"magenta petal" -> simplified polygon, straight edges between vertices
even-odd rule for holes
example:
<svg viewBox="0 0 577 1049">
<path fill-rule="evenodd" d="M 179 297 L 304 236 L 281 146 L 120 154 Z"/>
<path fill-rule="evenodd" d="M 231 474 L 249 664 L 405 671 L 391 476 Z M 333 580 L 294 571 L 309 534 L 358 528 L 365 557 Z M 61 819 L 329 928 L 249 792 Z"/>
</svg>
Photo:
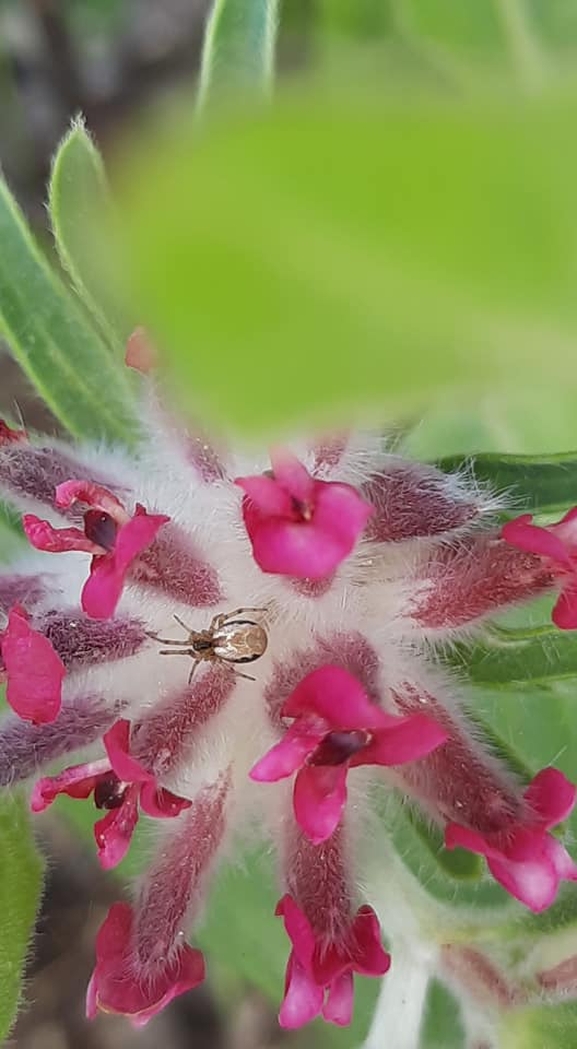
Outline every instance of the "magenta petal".
<svg viewBox="0 0 577 1049">
<path fill-rule="evenodd" d="M 249 773 L 250 778 L 258 782 L 275 782 L 291 775 L 302 766 L 306 758 L 313 753 L 325 732 L 307 733 L 301 731 L 298 722 L 288 730 L 282 740 L 271 748 L 252 768 Z"/>
<path fill-rule="evenodd" d="M 315 937 L 309 920 L 287 892 L 279 901 L 275 910 L 275 915 L 283 917 L 286 932 L 293 946 L 296 956 L 303 967 L 308 971 L 311 967 L 313 955 L 315 948 Z"/>
<path fill-rule="evenodd" d="M 343 558 L 350 553 L 363 531 L 369 518 L 374 512 L 374 507 L 362 498 L 352 486 L 335 482 L 316 481 L 315 486 L 315 526 L 340 544 Z"/>
<path fill-rule="evenodd" d="M 538 772 L 525 792 L 524 796 L 534 812 L 542 819 L 545 829 L 549 829 L 568 817 L 574 808 L 577 795 L 577 788 L 558 770 L 550 766 Z"/>
<path fill-rule="evenodd" d="M 375 731 L 373 740 L 361 751 L 352 758 L 350 762 L 351 766 L 364 764 L 397 765 L 419 759 L 430 753 L 447 740 L 449 734 L 438 723 L 426 715 L 418 714 L 396 719 L 396 723 L 385 728 Z"/>
<path fill-rule="evenodd" d="M 109 490 L 97 484 L 88 481 L 72 479 L 56 486 L 55 495 L 55 505 L 60 509 L 67 509 L 77 502 L 81 502 L 92 508 L 100 510 L 108 514 L 118 523 L 127 515 L 121 503 Z"/>
<path fill-rule="evenodd" d="M 384 949 L 382 943 L 380 925 L 376 914 L 370 906 L 364 906 L 358 909 L 353 926 L 352 934 L 355 942 L 354 959 L 354 970 L 360 974 L 370 976 L 384 975 L 390 967 L 391 957 Z"/>
<path fill-rule="evenodd" d="M 353 1010 L 353 974 L 349 971 L 342 974 L 330 983 L 327 999 L 322 1010 L 323 1018 L 327 1021 L 342 1026 L 348 1026 L 351 1022 Z"/>
<path fill-rule="evenodd" d="M 101 557 L 95 557 L 91 567 L 91 573 L 82 591 L 82 606 L 85 612 L 93 618 L 100 619 L 108 618 L 113 615 L 122 592 L 126 574 L 133 560 L 152 543 L 160 527 L 171 519 L 164 515 L 152 515 L 137 511 L 134 517 L 119 528 L 113 552 Z"/>
<path fill-rule="evenodd" d="M 62 684 L 66 671 L 63 663 L 46 637 L 33 629 L 29 624 L 27 614 L 16 606 L 9 613 L 7 626 L 1 638 L 0 647 L 7 678 L 6 698 L 9 704 L 19 717 L 37 724 L 46 724 L 54 721 L 60 711 L 62 699 Z"/>
<path fill-rule="evenodd" d="M 36 812 L 44 811 L 55 799 L 59 794 L 63 793 L 73 798 L 82 799 L 89 797 L 100 777 L 109 771 L 109 766 L 106 760 L 94 762 L 71 767 L 52 777 L 44 777 L 36 782 L 31 795 L 30 804 L 31 811 Z"/>
<path fill-rule="evenodd" d="M 251 530 L 248 523 L 256 525 L 265 517 L 292 517 L 292 501 L 289 493 L 274 479 L 265 475 L 260 476 L 238 477 L 234 483 L 244 491 L 247 498 L 243 500 L 243 514 L 250 536 Z M 251 504 L 253 513 L 251 513 L 247 504 Z M 248 521 L 245 515 L 245 511 L 248 511 Z"/>
<path fill-rule="evenodd" d="M 104 551 L 99 545 L 88 539 L 82 530 L 75 527 L 61 528 L 55 529 L 48 521 L 42 520 L 32 514 L 25 514 L 22 519 L 23 529 L 29 541 L 34 548 L 42 551 L 55 553 L 73 551 L 100 554 Z"/>
<path fill-rule="evenodd" d="M 566 584 L 558 598 L 552 613 L 552 620 L 559 629 L 568 630 L 572 630 L 577 628 L 577 582 L 572 580 Z"/>
<path fill-rule="evenodd" d="M 549 907 L 554 901 L 558 888 L 559 880 L 553 865 L 550 860 L 544 857 L 517 863 L 508 861 L 504 859 L 488 859 L 488 866 L 495 879 L 514 897 L 519 900 L 535 913 L 539 913 Z"/>
<path fill-rule="evenodd" d="M 143 812 L 154 818 L 172 818 L 177 816 L 185 809 L 191 807 L 192 803 L 189 799 L 182 798 L 165 789 L 157 787 L 154 782 L 142 784 L 140 792 L 140 806 Z"/>
<path fill-rule="evenodd" d="M 467 849 L 470 851 L 483 856 L 492 855 L 500 858 L 502 854 L 499 850 L 491 848 L 482 835 L 468 828 L 463 827 L 455 823 L 448 823 L 445 829 L 445 847 L 450 850 L 459 847 Z"/>
<path fill-rule="evenodd" d="M 298 824 L 313 844 L 319 844 L 329 838 L 338 825 L 346 802 L 346 778 L 347 768 L 343 766 L 305 766 L 297 775 L 294 786 L 293 797 L 294 810 Z"/>
<path fill-rule="evenodd" d="M 279 1025 L 285 1029 L 296 1029 L 311 1021 L 321 1012 L 324 998 L 324 988 L 318 986 L 311 976 L 300 963 L 292 950 L 287 966 L 285 996 L 279 1012 Z"/>
<path fill-rule="evenodd" d="M 293 717 L 314 713 L 325 720 L 328 727 L 334 729 L 351 730 L 359 728 L 368 729 L 378 729 L 396 723 L 396 718 L 384 712 L 368 698 L 362 685 L 354 676 L 341 667 L 327 665 L 312 672 L 302 679 L 283 705 L 282 716 Z"/>
<path fill-rule="evenodd" d="M 127 791 L 121 805 L 117 808 L 110 810 L 105 817 L 97 822 L 94 827 L 94 835 L 98 850 L 98 859 L 103 869 L 108 870 L 118 865 L 125 856 L 129 848 L 132 837 L 138 821 L 138 787 L 131 787 Z"/>
<path fill-rule="evenodd" d="M 288 449 L 276 447 L 271 449 L 270 456 L 275 481 L 293 498 L 301 503 L 306 504 L 312 500 L 315 486 L 315 482 L 302 463 Z"/>
<path fill-rule="evenodd" d="M 532 525 L 532 515 L 522 515 L 522 516 L 504 525 L 501 532 L 502 538 L 519 549 L 545 557 L 562 564 L 571 564 L 569 554 L 563 542 L 548 528 Z"/>
<path fill-rule="evenodd" d="M 295 521 L 278 517 L 263 520 L 249 533 L 256 562 L 263 571 L 273 574 L 282 574 L 296 578 L 321 579 L 332 573 L 343 558 L 341 544 L 317 529 L 313 522 Z"/>
<path fill-rule="evenodd" d="M 154 775 L 146 770 L 137 759 L 130 755 L 129 749 L 130 739 L 130 722 L 125 719 L 120 719 L 103 735 L 103 742 L 113 770 L 121 781 L 128 783 L 139 783 L 154 782 Z"/>
</svg>

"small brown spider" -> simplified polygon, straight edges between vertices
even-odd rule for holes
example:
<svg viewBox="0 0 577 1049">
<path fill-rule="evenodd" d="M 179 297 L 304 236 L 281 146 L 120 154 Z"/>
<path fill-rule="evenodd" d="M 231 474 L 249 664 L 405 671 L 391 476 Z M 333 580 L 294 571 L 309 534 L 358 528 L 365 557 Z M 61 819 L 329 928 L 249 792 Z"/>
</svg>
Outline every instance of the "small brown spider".
<svg viewBox="0 0 577 1049">
<path fill-rule="evenodd" d="M 174 618 L 187 633 L 187 638 L 182 640 L 166 639 L 152 633 L 148 636 L 163 644 L 178 647 L 177 652 L 173 649 L 161 649 L 159 655 L 185 655 L 193 659 L 193 665 L 188 680 L 189 684 L 197 667 L 201 661 L 221 662 L 228 666 L 231 671 L 239 676 L 252 681 L 256 679 L 239 671 L 230 664 L 251 662 L 261 657 L 266 650 L 268 642 L 267 634 L 263 626 L 250 619 L 238 618 L 247 614 L 265 612 L 263 608 L 245 608 L 241 607 L 231 612 L 214 615 L 208 630 L 194 631 L 175 614 Z"/>
</svg>

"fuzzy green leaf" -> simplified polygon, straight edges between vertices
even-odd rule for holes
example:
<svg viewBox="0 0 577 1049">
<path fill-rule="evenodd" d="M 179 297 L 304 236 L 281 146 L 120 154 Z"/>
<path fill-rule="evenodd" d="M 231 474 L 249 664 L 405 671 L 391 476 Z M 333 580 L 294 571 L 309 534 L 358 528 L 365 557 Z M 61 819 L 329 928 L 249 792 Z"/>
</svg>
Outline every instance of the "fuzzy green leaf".
<svg viewBox="0 0 577 1049">
<path fill-rule="evenodd" d="M 49 188 L 49 211 L 57 250 L 62 264 L 78 293 L 92 314 L 112 350 L 120 354 L 131 327 L 123 316 L 118 297 L 114 295 L 102 248 L 99 252 L 94 236 L 87 236 L 95 212 L 103 216 L 109 207 L 108 187 L 102 158 L 81 120 L 76 120 L 60 145 L 54 158 Z"/>
<path fill-rule="evenodd" d="M 273 72 L 274 48 L 278 16 L 278 0 L 214 0 L 206 28 L 202 60 L 198 103 L 201 110 L 210 101 L 233 98 L 239 93 L 268 93 Z"/>
<path fill-rule="evenodd" d="M 467 470 L 477 482 L 490 484 L 493 490 L 500 493 L 507 493 L 517 513 L 529 511 L 550 514 L 560 512 L 577 503 L 577 453 L 566 453 L 557 455 L 537 456 L 482 454 L 466 458 L 455 456 L 446 457 L 438 461 L 439 468 L 448 472 Z"/>
<path fill-rule="evenodd" d="M 567 679 L 577 679 L 577 637 L 573 631 L 562 631 L 551 625 L 513 630 L 494 627 L 486 632 L 482 641 L 474 645 L 456 645 L 448 657 L 452 664 L 464 669 L 471 681 L 507 689 L 510 685 L 530 683 L 535 684 Z"/>
<path fill-rule="evenodd" d="M 0 331 L 8 343 L 15 358 L 55 415 L 74 436 L 130 442 L 136 430 L 129 387 L 120 365 L 115 365 L 106 346 L 91 324 L 82 306 L 53 273 L 32 237 L 23 217 L 5 183 L 0 181 Z"/>
<path fill-rule="evenodd" d="M 28 818 L 22 798 L 15 797 L 3 799 L 0 805 L 0 846 L 2 857 L 0 880 L 0 1007 L 0 1039 L 4 1042 L 12 1026 L 21 995 L 21 977 L 38 905 L 41 882 L 41 864 L 33 844 Z"/>
</svg>

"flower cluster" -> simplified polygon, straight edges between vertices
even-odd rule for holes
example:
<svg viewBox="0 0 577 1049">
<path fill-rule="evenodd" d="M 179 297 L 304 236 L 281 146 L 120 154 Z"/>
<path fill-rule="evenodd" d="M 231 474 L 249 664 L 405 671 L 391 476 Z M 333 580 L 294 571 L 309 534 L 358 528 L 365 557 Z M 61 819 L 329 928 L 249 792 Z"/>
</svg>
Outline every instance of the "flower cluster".
<svg viewBox="0 0 577 1049">
<path fill-rule="evenodd" d="M 433 657 L 435 644 L 458 638 L 506 606 L 561 588 L 554 621 L 562 628 L 577 626 L 577 510 L 546 531 L 522 518 L 497 531 L 492 498 L 464 480 L 390 454 L 376 435 L 353 434 L 321 439 L 259 460 L 222 453 L 172 419 L 158 399 L 152 379 L 143 376 L 143 441 L 137 456 L 31 439 L 0 424 L 0 493 L 24 512 L 23 527 L 34 552 L 0 578 L 1 663 L 11 711 L 0 725 L 0 783 L 24 780 L 73 751 L 88 748 L 87 760 L 34 783 L 30 807 L 41 812 L 62 792 L 107 811 L 94 825 L 99 860 L 107 868 L 124 857 L 139 815 L 157 828 L 158 845 L 132 903 L 115 903 L 99 932 L 86 1010 L 122 1013 L 139 1025 L 204 978 L 204 957 L 182 935 L 193 930 L 216 868 L 234 841 L 259 830 L 278 853 L 279 915 L 291 944 L 280 1023 L 295 1028 L 319 1015 L 336 1024 L 348 1024 L 353 1009 L 353 973 L 383 977 L 392 961 L 384 947 L 387 920 L 363 897 L 356 844 L 369 824 L 375 790 L 401 791 L 445 831 L 447 848 L 460 846 L 486 857 L 491 876 L 534 912 L 552 904 L 561 879 L 577 880 L 577 867 L 550 828 L 565 818 L 575 804 L 575 788 L 555 769 L 544 769 L 525 785 L 480 742 L 460 707 L 458 682 Z M 132 343 L 128 362 L 142 368 L 141 340 Z"/>
</svg>

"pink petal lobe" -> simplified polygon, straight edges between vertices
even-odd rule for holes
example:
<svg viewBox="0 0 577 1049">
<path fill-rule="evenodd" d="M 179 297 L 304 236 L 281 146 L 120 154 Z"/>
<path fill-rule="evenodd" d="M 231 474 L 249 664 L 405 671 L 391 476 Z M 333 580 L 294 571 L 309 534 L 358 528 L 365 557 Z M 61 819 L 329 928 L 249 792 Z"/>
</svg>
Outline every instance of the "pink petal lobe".
<svg viewBox="0 0 577 1049">
<path fill-rule="evenodd" d="M 572 630 L 577 628 L 577 583 L 570 581 L 563 589 L 554 607 L 552 614 L 552 621 L 559 629 L 568 630 Z"/>
<path fill-rule="evenodd" d="M 98 857 L 101 867 L 106 870 L 111 869 L 119 864 L 125 856 L 129 848 L 132 837 L 138 821 L 138 787 L 129 787 L 120 806 L 109 811 L 104 818 L 98 821 L 94 827 L 94 836 L 98 850 Z"/>
<path fill-rule="evenodd" d="M 104 745 L 109 758 L 112 769 L 121 780 L 128 783 L 139 783 L 154 782 L 154 775 L 146 770 L 137 759 L 130 755 L 130 722 L 125 719 L 119 719 L 103 736 Z"/>
<path fill-rule="evenodd" d="M 577 796 L 577 788 L 558 769 L 547 767 L 536 774 L 528 788 L 524 793 L 524 797 L 534 811 L 541 819 L 544 827 L 548 829 L 567 818 L 573 810 Z"/>
<path fill-rule="evenodd" d="M 293 797 L 295 816 L 300 827 L 313 844 L 319 844 L 330 837 L 339 823 L 346 801 L 347 794 L 346 785 L 346 767 L 341 765 L 335 766 L 305 766 L 297 775 L 294 786 Z"/>
<path fill-rule="evenodd" d="M 373 740 L 361 751 L 351 759 L 351 766 L 363 764 L 397 765 L 420 759 L 430 753 L 447 740 L 449 733 L 429 716 L 416 714 L 405 718 L 398 718 L 396 723 L 375 732 Z"/>
<path fill-rule="evenodd" d="M 315 486 L 315 495 L 316 505 L 314 518 L 316 527 L 339 541 L 343 550 L 343 556 L 350 553 L 363 531 L 375 508 L 360 496 L 352 486 L 335 482 L 316 481 Z"/>
<path fill-rule="evenodd" d="M 68 509 L 77 502 L 82 503 L 91 508 L 99 510 L 111 516 L 116 523 L 121 524 L 128 520 L 128 515 L 119 499 L 107 489 L 90 481 L 71 479 L 56 486 L 55 495 L 55 506 L 60 509 Z"/>
<path fill-rule="evenodd" d="M 94 789 L 100 777 L 108 771 L 108 762 L 103 760 L 90 763 L 77 765 L 66 769 L 54 777 L 43 777 L 35 783 L 31 796 L 30 805 L 31 811 L 36 812 L 44 811 L 55 799 L 59 794 L 63 793 L 73 798 L 82 799 L 88 798 Z"/>
<path fill-rule="evenodd" d="M 279 1013 L 279 1023 L 282 1028 L 290 1030 L 296 1029 L 311 1021 L 320 1014 L 323 1005 L 324 995 L 324 988 L 318 986 L 314 980 L 297 959 L 293 950 L 287 965 L 285 995 Z"/>
<path fill-rule="evenodd" d="M 342 545 L 332 537 L 318 531 L 312 522 L 295 521 L 281 518 L 265 519 L 249 533 L 255 559 L 260 568 L 265 572 L 315 580 L 321 579 L 333 572 L 343 558 Z"/>
<path fill-rule="evenodd" d="M 275 447 L 270 450 L 270 458 L 275 480 L 290 496 L 299 501 L 306 504 L 312 499 L 315 483 L 303 464 L 287 449 Z"/>
<path fill-rule="evenodd" d="M 563 541 L 547 528 L 532 525 L 532 515 L 522 515 L 522 516 L 504 525 L 501 532 L 502 538 L 518 548 L 527 552 L 550 558 L 553 561 L 570 565 L 570 558 Z"/>
<path fill-rule="evenodd" d="M 340 1026 L 348 1026 L 351 1022 L 353 1011 L 353 973 L 349 971 L 342 974 L 330 983 L 327 998 L 322 1010 L 323 1019 Z"/>
<path fill-rule="evenodd" d="M 102 619 L 110 618 L 114 613 L 122 592 L 126 575 L 131 564 L 153 541 L 160 527 L 170 520 L 166 515 L 151 515 L 137 510 L 135 516 L 119 528 L 113 551 L 93 560 L 90 575 L 84 586 L 82 593 L 82 607 L 91 618 Z"/>
<path fill-rule="evenodd" d="M 341 667 L 327 665 L 312 672 L 302 679 L 283 705 L 282 716 L 291 717 L 298 717 L 312 712 L 324 719 L 328 728 L 348 730 L 359 728 L 378 729 L 395 723 L 396 719 L 384 712 L 368 698 L 363 687 L 357 678 Z"/>
<path fill-rule="evenodd" d="M 313 753 L 325 732 L 313 733 L 302 732 L 296 723 L 286 733 L 283 739 L 269 750 L 251 769 L 249 775 L 252 780 L 259 782 L 275 782 L 291 775 L 302 766 L 306 758 Z"/>
<path fill-rule="evenodd" d="M 383 949 L 379 922 L 376 914 L 370 906 L 362 906 L 358 911 L 353 924 L 352 934 L 355 942 L 354 961 L 355 971 L 362 975 L 373 976 L 384 975 L 390 967 L 392 957 Z"/>
<path fill-rule="evenodd" d="M 55 553 L 73 551 L 95 554 L 102 554 L 103 550 L 99 545 L 88 539 L 82 530 L 76 527 L 60 528 L 53 528 L 48 521 L 42 520 L 32 514 L 25 514 L 22 519 L 23 529 L 29 541 L 34 548 L 43 551 Z"/>
<path fill-rule="evenodd" d="M 315 944 L 315 937 L 309 920 L 289 894 L 287 893 L 279 901 L 275 910 L 275 915 L 283 917 L 286 932 L 293 946 L 296 956 L 303 967 L 308 971 L 311 967 Z"/>
<path fill-rule="evenodd" d="M 446 825 L 445 832 L 445 847 L 450 850 L 459 847 L 467 849 L 477 854 L 486 856 L 489 855 L 502 856 L 500 850 L 491 848 L 485 839 L 482 835 L 470 829 L 451 822 Z"/>
<path fill-rule="evenodd" d="M 7 626 L 0 639 L 0 648 L 7 677 L 6 697 L 9 704 L 19 717 L 37 724 L 46 724 L 55 720 L 60 710 L 62 701 L 62 683 L 66 673 L 65 666 L 47 638 L 32 628 L 23 609 L 16 606 L 9 613 Z"/>
<path fill-rule="evenodd" d="M 167 789 L 157 787 L 154 783 L 143 783 L 140 792 L 140 808 L 148 815 L 155 818 L 172 818 L 178 815 L 185 809 L 191 807 L 192 802 L 188 799 L 177 796 Z"/>
<path fill-rule="evenodd" d="M 245 521 L 250 535 L 252 528 L 256 527 L 268 516 L 289 517 L 292 513 L 292 503 L 290 495 L 276 480 L 265 475 L 236 478 L 234 483 L 243 489 L 247 498 L 243 503 L 243 515 L 248 517 Z"/>
<path fill-rule="evenodd" d="M 558 888 L 559 881 L 552 863 L 544 857 L 540 859 L 528 860 L 518 863 L 500 859 L 489 858 L 488 863 L 489 869 L 497 881 L 514 897 L 519 900 L 535 913 L 539 913 L 549 907 L 554 901 Z"/>
</svg>

